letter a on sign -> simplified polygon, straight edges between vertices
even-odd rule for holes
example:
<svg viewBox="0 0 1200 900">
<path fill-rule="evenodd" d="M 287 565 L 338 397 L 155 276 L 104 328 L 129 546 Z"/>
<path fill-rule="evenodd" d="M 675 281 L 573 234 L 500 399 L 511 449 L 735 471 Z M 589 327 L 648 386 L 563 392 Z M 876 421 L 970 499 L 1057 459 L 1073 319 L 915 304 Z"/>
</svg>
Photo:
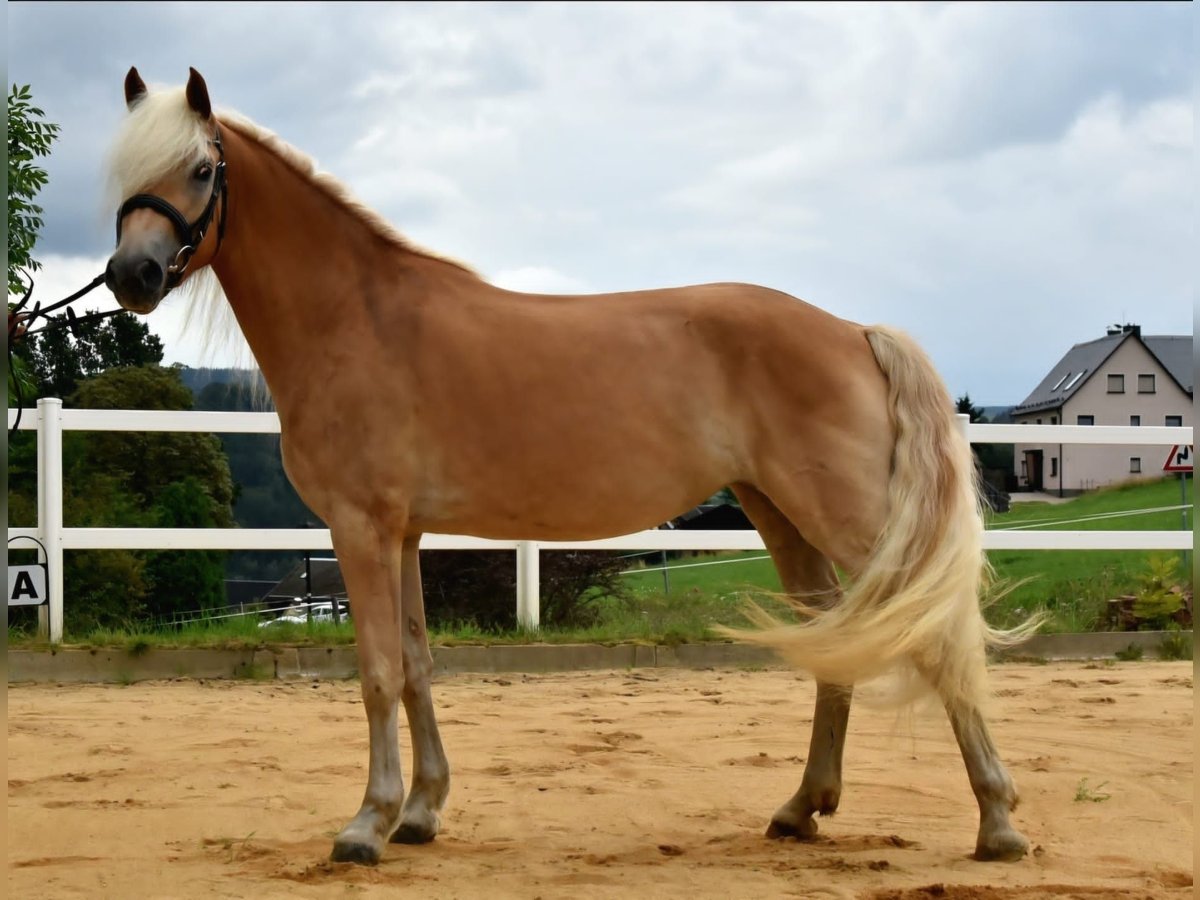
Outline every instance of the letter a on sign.
<svg viewBox="0 0 1200 900">
<path fill-rule="evenodd" d="M 1175 445 L 1163 467 L 1164 472 L 1193 472 L 1192 445 Z"/>
<path fill-rule="evenodd" d="M 39 605 L 47 601 L 46 572 L 42 565 L 31 565 L 29 566 L 9 566 L 8 571 L 8 606 Z"/>
</svg>

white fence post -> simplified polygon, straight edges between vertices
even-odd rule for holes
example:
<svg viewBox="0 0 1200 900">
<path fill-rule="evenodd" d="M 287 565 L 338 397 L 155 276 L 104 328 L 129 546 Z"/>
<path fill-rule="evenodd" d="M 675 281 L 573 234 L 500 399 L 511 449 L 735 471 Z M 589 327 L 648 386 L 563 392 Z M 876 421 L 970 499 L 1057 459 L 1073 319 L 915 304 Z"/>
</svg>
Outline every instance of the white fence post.
<svg viewBox="0 0 1200 900">
<path fill-rule="evenodd" d="M 517 548 L 517 621 L 519 626 L 531 631 L 536 630 L 540 627 L 540 565 L 538 545 L 536 541 L 519 541 Z"/>
<path fill-rule="evenodd" d="M 962 436 L 969 442 L 969 432 L 970 418 L 969 414 L 956 413 L 956 422 Z"/>
<path fill-rule="evenodd" d="M 48 636 L 51 643 L 61 643 L 63 636 L 63 488 L 62 465 L 62 400 L 57 398 L 43 398 L 38 400 L 38 534 L 46 552 L 48 608 Z M 39 631 L 43 630 L 43 614 L 39 611 Z"/>
</svg>

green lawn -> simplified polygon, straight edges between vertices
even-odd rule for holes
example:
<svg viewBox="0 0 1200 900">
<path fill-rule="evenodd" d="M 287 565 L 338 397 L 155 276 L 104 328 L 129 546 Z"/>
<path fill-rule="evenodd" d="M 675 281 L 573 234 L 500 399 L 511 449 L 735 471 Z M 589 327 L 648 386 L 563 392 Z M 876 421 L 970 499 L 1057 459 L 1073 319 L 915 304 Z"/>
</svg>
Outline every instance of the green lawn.
<svg viewBox="0 0 1200 900">
<path fill-rule="evenodd" d="M 992 551 L 989 555 L 1000 584 L 1017 585 L 988 608 L 988 618 L 995 624 L 1011 626 L 1039 608 L 1049 613 L 1046 631 L 1089 631 L 1101 627 L 1106 599 L 1135 591 L 1138 579 L 1155 553 L 1144 551 Z M 1180 505 L 1179 478 L 1172 478 L 1096 491 L 1059 504 L 1016 503 L 1007 514 L 988 516 L 988 529 L 1036 526 L 1036 530 L 1176 530 L 1183 527 L 1179 509 L 1138 515 L 1134 511 Z M 709 554 L 673 561 L 668 573 L 671 595 L 665 595 L 662 572 L 643 572 L 625 576 L 632 595 L 649 608 L 659 608 L 672 598 L 691 597 L 706 608 L 713 622 L 737 623 L 736 598 L 742 592 L 780 591 L 780 583 L 769 560 L 759 551 Z M 730 564 L 683 568 L 689 563 L 725 560 Z M 1187 502 L 1193 502 L 1191 481 L 1187 485 Z M 1181 566 L 1181 576 L 1190 581 L 1190 570 Z"/>
</svg>

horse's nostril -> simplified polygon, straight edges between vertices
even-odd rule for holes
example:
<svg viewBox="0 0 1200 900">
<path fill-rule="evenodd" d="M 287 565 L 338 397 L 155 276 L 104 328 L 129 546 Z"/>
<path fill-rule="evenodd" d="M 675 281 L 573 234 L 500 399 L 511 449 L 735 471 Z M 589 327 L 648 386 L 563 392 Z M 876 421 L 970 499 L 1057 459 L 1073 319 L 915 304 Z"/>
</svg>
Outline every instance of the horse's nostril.
<svg viewBox="0 0 1200 900">
<path fill-rule="evenodd" d="M 158 263 L 150 259 L 146 259 L 139 264 L 136 271 L 139 280 L 148 292 L 154 292 L 161 288 L 163 281 L 163 270 Z"/>
</svg>

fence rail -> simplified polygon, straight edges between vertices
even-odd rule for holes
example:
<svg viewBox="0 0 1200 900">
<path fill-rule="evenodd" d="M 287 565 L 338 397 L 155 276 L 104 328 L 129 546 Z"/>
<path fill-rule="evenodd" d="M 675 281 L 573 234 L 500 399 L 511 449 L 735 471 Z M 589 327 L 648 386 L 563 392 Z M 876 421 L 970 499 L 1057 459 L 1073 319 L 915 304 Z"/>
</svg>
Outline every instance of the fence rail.
<svg viewBox="0 0 1200 900">
<path fill-rule="evenodd" d="M 8 537 L 36 537 L 46 549 L 48 568 L 48 631 L 51 642 L 62 640 L 63 606 L 62 554 L 66 550 L 99 549 L 194 550 L 333 550 L 328 529 L 247 529 L 63 528 L 62 431 L 118 431 L 233 433 L 280 433 L 280 422 L 276 413 L 63 409 L 60 399 L 39 399 L 36 414 L 22 418 L 21 430 L 36 430 L 38 438 L 38 526 L 8 528 Z M 757 531 L 701 531 L 661 529 L 596 540 L 574 541 L 494 540 L 470 536 L 426 534 L 421 539 L 421 549 L 508 550 L 517 553 L 517 621 L 529 628 L 539 627 L 539 552 L 543 550 L 762 550 L 766 547 Z M 960 414 L 959 422 L 971 443 L 1019 443 L 1191 445 L 1192 427 L 971 424 Z M 1191 549 L 1191 531 L 1071 531 L 987 530 L 984 534 L 984 549 L 1103 550 Z M 15 422 L 15 410 L 9 410 L 9 428 Z"/>
</svg>

